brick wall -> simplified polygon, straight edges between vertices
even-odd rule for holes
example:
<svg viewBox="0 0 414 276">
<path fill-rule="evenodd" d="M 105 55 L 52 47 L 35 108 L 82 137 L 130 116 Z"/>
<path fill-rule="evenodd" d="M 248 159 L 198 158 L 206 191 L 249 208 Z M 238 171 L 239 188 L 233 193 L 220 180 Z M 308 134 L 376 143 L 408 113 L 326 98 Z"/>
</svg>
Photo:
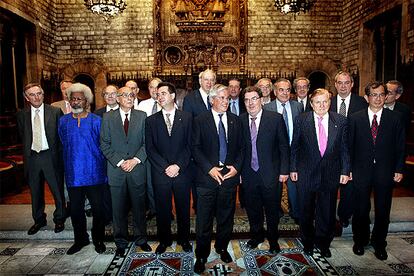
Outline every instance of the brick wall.
<svg viewBox="0 0 414 276">
<path fill-rule="evenodd" d="M 342 1 L 336 1 L 318 0 L 312 9 L 309 13 L 296 15 L 296 20 L 292 14 L 285 15 L 277 11 L 272 1 L 266 0 L 250 0 L 248 4 L 249 15 L 248 56 L 248 66 L 249 70 L 258 72 L 265 71 L 293 70 L 298 69 L 299 63 L 307 60 L 310 62 L 315 59 L 329 59 L 336 61 L 341 59 L 341 52 L 340 48 L 341 38 L 341 17 Z"/>
</svg>

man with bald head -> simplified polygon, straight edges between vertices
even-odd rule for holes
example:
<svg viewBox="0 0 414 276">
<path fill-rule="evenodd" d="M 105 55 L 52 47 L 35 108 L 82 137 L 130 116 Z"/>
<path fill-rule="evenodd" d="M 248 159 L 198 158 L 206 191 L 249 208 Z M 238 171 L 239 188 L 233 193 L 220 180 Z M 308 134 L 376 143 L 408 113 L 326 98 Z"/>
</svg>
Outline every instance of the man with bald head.
<svg viewBox="0 0 414 276">
<path fill-rule="evenodd" d="M 151 251 L 151 247 L 147 244 L 145 209 L 146 187 L 146 169 L 145 165 L 147 158 L 145 147 L 145 121 L 146 115 L 144 112 L 133 109 L 135 94 L 129 87 L 121 87 L 117 93 L 117 100 L 120 108 L 115 111 L 105 113 L 103 117 L 100 137 L 101 149 L 107 160 L 107 167 L 108 177 L 112 200 L 113 218 L 114 238 L 117 248 L 116 255 L 123 257 L 128 243 L 128 218 L 129 204 L 132 209 L 133 231 L 135 245 L 147 252 Z"/>
<path fill-rule="evenodd" d="M 102 97 L 103 97 L 106 104 L 105 106 L 99 109 L 95 110 L 95 114 L 103 118 L 103 114 L 112 110 L 115 110 L 119 108 L 119 106 L 116 100 L 117 93 L 118 87 L 114 85 L 109 85 L 103 89 L 102 93 Z"/>
</svg>

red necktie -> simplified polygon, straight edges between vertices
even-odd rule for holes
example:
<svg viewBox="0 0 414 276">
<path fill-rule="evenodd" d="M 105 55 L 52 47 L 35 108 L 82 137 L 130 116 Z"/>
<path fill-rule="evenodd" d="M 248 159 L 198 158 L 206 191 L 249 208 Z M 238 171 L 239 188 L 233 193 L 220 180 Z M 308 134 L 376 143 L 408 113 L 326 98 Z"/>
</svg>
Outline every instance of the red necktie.
<svg viewBox="0 0 414 276">
<path fill-rule="evenodd" d="M 128 115 L 129 114 L 125 114 L 124 127 L 125 134 L 128 135 L 129 124 Z"/>
<path fill-rule="evenodd" d="M 375 115 L 374 113 L 371 127 L 371 132 L 373 140 L 374 145 L 375 145 L 378 132 L 378 123 L 376 119 L 377 117 L 376 113 Z"/>
</svg>

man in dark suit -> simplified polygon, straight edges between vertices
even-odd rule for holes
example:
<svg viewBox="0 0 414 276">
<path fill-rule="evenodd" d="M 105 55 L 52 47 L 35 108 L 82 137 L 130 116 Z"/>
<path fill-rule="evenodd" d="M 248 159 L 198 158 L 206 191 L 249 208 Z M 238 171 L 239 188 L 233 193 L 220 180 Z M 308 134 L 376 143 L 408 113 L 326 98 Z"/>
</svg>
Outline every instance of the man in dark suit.
<svg viewBox="0 0 414 276">
<path fill-rule="evenodd" d="M 261 99 L 262 93 L 260 89 L 252 86 L 245 89 L 243 93 L 243 97 L 246 105 L 247 112 L 241 116 L 245 146 L 244 160 L 241 174 L 243 183 L 242 187 L 245 198 L 245 206 L 249 221 L 251 238 L 246 244 L 251 248 L 256 248 L 264 239 L 267 235 L 270 247 L 269 251 L 273 254 L 280 253 L 280 248 L 278 241 L 279 204 L 276 199 L 280 197 L 279 194 L 278 183 L 286 181 L 289 174 L 289 144 L 286 129 L 283 118 L 280 114 L 262 109 Z M 264 228 L 264 218 L 266 214 L 267 229 L 266 234 Z"/>
<path fill-rule="evenodd" d="M 205 270 L 205 264 L 210 253 L 214 216 L 217 222 L 215 248 L 222 261 L 227 263 L 232 262 L 232 257 L 228 254 L 227 248 L 231 238 L 235 208 L 236 188 L 239 183 L 239 174 L 243 159 L 243 145 L 240 119 L 230 112 L 226 112 L 229 104 L 229 93 L 226 86 L 217 83 L 210 91 L 210 102 L 213 109 L 196 117 L 193 123 L 192 140 L 192 154 L 196 163 L 196 182 L 198 198 L 196 228 L 196 240 L 197 246 L 195 251 L 197 259 L 193 271 L 199 274 Z"/>
<path fill-rule="evenodd" d="M 34 224 L 28 231 L 28 235 L 32 235 L 36 233 L 47 224 L 45 211 L 44 190 L 44 181 L 46 180 L 53 196 L 56 208 L 53 214 L 55 226 L 54 232 L 58 233 L 64 230 L 64 224 L 66 219 L 63 182 L 63 170 L 61 146 L 58 134 L 58 123 L 60 118 L 63 114 L 61 110 L 44 103 L 44 92 L 40 85 L 36 83 L 32 83 L 25 86 L 24 91 L 24 98 L 30 103 L 30 107 L 20 111 L 16 114 L 19 133 L 22 140 L 23 146 L 25 175 L 27 178 L 31 193 L 32 209 L 32 216 L 34 220 Z"/>
<path fill-rule="evenodd" d="M 229 111 L 238 116 L 246 112 L 246 108 L 241 98 L 240 99 L 241 85 L 240 80 L 234 78 L 229 80 L 228 87 L 230 95 Z"/>
<path fill-rule="evenodd" d="M 400 113 L 402 117 L 404 127 L 405 127 L 406 136 L 408 136 L 411 124 L 411 109 L 409 105 L 402 103 L 397 101 L 401 96 L 403 92 L 403 86 L 399 81 L 395 80 L 391 80 L 386 83 L 387 95 L 385 101 L 384 107 L 389 109 Z"/>
<path fill-rule="evenodd" d="M 177 243 L 182 246 L 184 252 L 189 252 L 193 249 L 189 242 L 190 228 L 190 203 L 191 173 L 189 170 L 189 166 L 191 155 L 191 145 L 192 115 L 184 111 L 177 110 L 174 103 L 176 92 L 175 86 L 168 82 L 160 82 L 158 85 L 156 99 L 163 109 L 146 119 L 146 146 L 147 154 L 152 166 L 152 177 L 155 194 L 155 201 L 158 237 L 160 242 L 156 250 L 157 255 L 165 252 L 167 247 L 172 244 L 171 227 L 172 195 L 174 197 L 174 201 L 177 214 Z"/>
<path fill-rule="evenodd" d="M 107 85 L 109 86 L 105 87 L 102 93 L 102 97 L 103 97 L 106 104 L 105 106 L 101 108 L 94 111 L 95 114 L 103 118 L 103 114 L 112 110 L 116 110 L 120 107 L 119 106 L 116 100 L 118 87 L 114 85 Z"/>
<path fill-rule="evenodd" d="M 208 100 L 208 96 L 211 89 L 216 83 L 216 74 L 211 69 L 207 69 L 199 74 L 199 78 L 200 88 L 190 93 L 184 98 L 183 105 L 183 110 L 187 112 L 191 113 L 194 118 L 205 111 L 210 110 L 210 104 Z"/>
<path fill-rule="evenodd" d="M 364 255 L 364 246 L 368 245 L 370 238 L 370 211 L 371 207 L 370 198 L 371 192 L 374 191 L 375 221 L 371 236 L 371 243 L 375 250 L 375 256 L 381 260 L 387 259 L 386 243 L 392 200 L 392 192 L 395 182 L 400 182 L 403 177 L 405 137 L 403 124 L 398 113 L 383 108 L 387 91 L 381 82 L 372 82 L 365 87 L 365 98 L 369 104 L 368 108 L 353 114 L 349 117 L 350 131 L 350 147 L 352 168 L 351 169 L 354 186 L 354 210 L 352 222 L 353 237 L 354 241 L 353 252 L 357 255 Z"/>
<path fill-rule="evenodd" d="M 366 100 L 358 95 L 351 93 L 352 88 L 354 84 L 353 78 L 349 72 L 341 71 L 336 74 L 335 79 L 335 87 L 337 91 L 337 95 L 332 98 L 332 102 L 331 104 L 330 111 L 336 112 L 346 117 L 354 113 L 366 108 L 368 107 Z M 338 205 L 338 213 L 339 221 L 342 227 L 348 227 L 350 219 L 352 215 L 352 207 L 351 209 L 353 198 L 353 184 L 350 180 L 347 185 L 340 185 L 340 199 Z"/>
<path fill-rule="evenodd" d="M 314 246 L 318 248 L 322 256 L 331 258 L 331 253 L 329 248 L 334 236 L 336 216 L 337 191 L 339 184 L 345 185 L 349 179 L 350 165 L 347 124 L 346 118 L 333 112 L 329 112 L 330 98 L 330 92 L 324 89 L 316 89 L 311 96 L 311 104 L 314 112 L 307 112 L 300 115 L 295 122 L 293 138 L 291 149 L 291 180 L 295 181 L 298 189 L 300 210 L 300 223 L 301 237 L 305 254 L 312 255 Z"/>
<path fill-rule="evenodd" d="M 145 147 L 145 121 L 146 115 L 144 112 L 133 109 L 135 95 L 129 87 L 123 87 L 118 90 L 117 95 L 117 99 L 120 108 L 115 111 L 104 113 L 100 135 L 101 149 L 108 162 L 107 163 L 108 177 L 112 201 L 114 241 L 117 247 L 116 256 L 124 256 L 126 248 L 128 244 L 128 218 L 129 204 L 132 209 L 134 243 L 144 251 L 149 252 L 153 249 L 147 244 L 145 210 L 146 188 L 146 169 L 145 164 L 147 157 Z"/>
<path fill-rule="evenodd" d="M 309 98 L 308 94 L 310 86 L 310 80 L 305 77 L 297 77 L 293 82 L 293 87 L 296 93 L 296 101 L 303 105 L 302 106 L 304 112 L 312 111 L 312 107 L 311 107 Z"/>
<path fill-rule="evenodd" d="M 290 100 L 291 88 L 291 84 L 289 80 L 283 78 L 279 78 L 274 84 L 275 88 L 274 92 L 276 97 L 276 99 L 268 104 L 264 105 L 264 109 L 267 110 L 277 112 L 282 115 L 284 120 L 288 135 L 289 140 L 289 144 L 291 143 L 294 129 L 294 122 L 296 118 L 299 114 L 303 112 L 303 107 L 300 103 L 296 101 Z M 287 182 L 289 209 L 290 216 L 298 223 L 299 211 L 297 200 L 297 189 L 295 184 L 288 178 Z M 279 183 L 279 187 L 280 191 L 279 195 L 278 204 L 280 210 L 280 214 L 282 217 L 283 213 L 281 208 L 282 190 L 283 186 L 282 183 Z M 282 160 L 282 162 L 289 162 L 286 160 Z"/>
</svg>

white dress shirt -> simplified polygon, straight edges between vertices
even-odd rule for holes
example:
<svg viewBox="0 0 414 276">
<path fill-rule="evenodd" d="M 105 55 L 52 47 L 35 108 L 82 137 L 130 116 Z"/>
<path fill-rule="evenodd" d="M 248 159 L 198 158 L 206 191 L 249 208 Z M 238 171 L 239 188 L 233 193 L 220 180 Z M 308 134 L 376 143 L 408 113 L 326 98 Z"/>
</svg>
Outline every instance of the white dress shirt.
<svg viewBox="0 0 414 276">
<path fill-rule="evenodd" d="M 137 108 L 135 109 L 143 111 L 147 114 L 147 118 L 148 117 L 152 115 L 152 111 L 155 101 L 153 98 L 149 98 L 149 99 L 142 101 L 139 103 Z M 157 103 L 157 112 L 161 110 L 161 106 Z"/>
<path fill-rule="evenodd" d="M 227 116 L 226 112 L 224 112 L 222 117 L 222 121 L 225 129 L 226 139 L 227 141 L 228 139 L 228 129 L 227 120 Z M 218 134 L 218 128 L 220 120 L 219 115 L 220 114 L 212 109 L 211 109 L 215 123 L 216 129 Z"/>
<path fill-rule="evenodd" d="M 204 103 L 208 110 L 208 93 L 205 91 L 200 87 L 199 90 Z"/>
</svg>

